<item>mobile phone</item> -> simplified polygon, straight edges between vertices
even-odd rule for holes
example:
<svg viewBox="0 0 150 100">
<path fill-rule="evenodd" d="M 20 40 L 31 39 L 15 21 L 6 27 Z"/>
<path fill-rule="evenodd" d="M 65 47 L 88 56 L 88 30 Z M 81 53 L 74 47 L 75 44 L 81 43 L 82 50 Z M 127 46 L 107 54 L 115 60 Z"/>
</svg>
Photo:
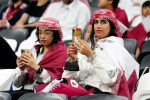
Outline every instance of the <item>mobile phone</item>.
<svg viewBox="0 0 150 100">
<path fill-rule="evenodd" d="M 81 39 L 82 37 L 82 33 L 81 28 L 74 28 L 72 34 L 72 40 L 73 44 L 75 41 L 79 43 L 80 44 L 82 43 L 76 39 L 79 38 Z"/>
<path fill-rule="evenodd" d="M 31 55 L 31 50 L 29 49 L 21 49 L 21 55 L 24 54 Z"/>
</svg>

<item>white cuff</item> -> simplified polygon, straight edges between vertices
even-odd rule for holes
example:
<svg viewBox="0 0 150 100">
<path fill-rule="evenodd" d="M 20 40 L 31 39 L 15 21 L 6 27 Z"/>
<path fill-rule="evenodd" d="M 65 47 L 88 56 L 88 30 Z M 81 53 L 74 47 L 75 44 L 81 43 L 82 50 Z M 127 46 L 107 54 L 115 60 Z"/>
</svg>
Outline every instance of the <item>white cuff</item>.
<svg viewBox="0 0 150 100">
<path fill-rule="evenodd" d="M 51 77 L 47 71 L 48 70 L 43 69 L 42 73 L 38 76 L 41 77 L 42 81 L 45 83 L 47 83 L 51 81 Z"/>
</svg>

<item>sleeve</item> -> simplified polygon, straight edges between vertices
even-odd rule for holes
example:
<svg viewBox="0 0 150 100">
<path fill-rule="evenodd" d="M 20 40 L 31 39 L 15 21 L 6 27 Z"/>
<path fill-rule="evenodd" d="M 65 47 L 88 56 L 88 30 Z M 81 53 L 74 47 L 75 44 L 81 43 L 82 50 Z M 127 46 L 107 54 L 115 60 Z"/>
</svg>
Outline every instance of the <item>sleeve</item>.
<svg viewBox="0 0 150 100">
<path fill-rule="evenodd" d="M 90 20 L 91 14 L 89 9 L 85 6 L 84 6 L 80 8 L 78 19 L 77 25 L 79 26 L 76 26 L 82 29 L 82 35 L 83 37 L 85 33 L 89 22 Z"/>
<path fill-rule="evenodd" d="M 79 66 L 77 61 L 75 62 L 69 62 L 70 58 L 68 58 L 66 63 L 65 66 L 64 71 L 62 75 L 62 78 L 70 78 L 75 79 L 76 75 L 77 77 L 77 73 L 79 70 Z"/>
<path fill-rule="evenodd" d="M 43 69 L 42 73 L 39 75 L 38 75 L 40 79 L 41 79 L 43 83 L 48 83 L 52 81 L 51 77 L 47 71 L 46 69 Z"/>
<path fill-rule="evenodd" d="M 13 84 L 17 87 L 21 87 L 24 83 L 26 75 L 26 72 L 24 71 L 22 71 L 18 68 L 16 68 L 16 72 L 13 78 Z"/>
</svg>

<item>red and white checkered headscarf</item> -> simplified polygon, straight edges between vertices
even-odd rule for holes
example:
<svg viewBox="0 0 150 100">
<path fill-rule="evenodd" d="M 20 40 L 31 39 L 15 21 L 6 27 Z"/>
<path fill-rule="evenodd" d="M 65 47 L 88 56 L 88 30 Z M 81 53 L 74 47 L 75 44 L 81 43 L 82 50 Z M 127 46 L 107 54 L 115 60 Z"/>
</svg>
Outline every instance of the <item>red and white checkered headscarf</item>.
<svg viewBox="0 0 150 100">
<path fill-rule="evenodd" d="M 122 37 L 122 33 L 120 33 L 120 28 L 117 21 L 115 13 L 110 10 L 106 9 L 101 9 L 96 11 L 95 11 L 92 16 L 93 16 L 93 19 L 97 18 L 101 18 L 106 19 L 112 22 L 116 28 L 116 32 L 118 36 L 118 37 Z"/>
<path fill-rule="evenodd" d="M 59 34 L 62 41 L 63 36 L 62 31 L 60 26 L 59 21 L 53 18 L 47 17 L 49 18 L 44 18 L 38 22 L 37 22 L 36 26 L 37 28 L 41 28 L 53 30 L 58 30 L 59 32 Z"/>
</svg>

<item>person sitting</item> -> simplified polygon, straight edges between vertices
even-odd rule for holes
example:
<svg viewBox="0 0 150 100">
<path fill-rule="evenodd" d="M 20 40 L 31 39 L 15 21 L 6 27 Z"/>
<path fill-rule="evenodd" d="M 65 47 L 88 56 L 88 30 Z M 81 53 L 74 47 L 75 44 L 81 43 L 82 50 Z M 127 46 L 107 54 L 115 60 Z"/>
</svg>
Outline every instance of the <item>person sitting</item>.
<svg viewBox="0 0 150 100">
<path fill-rule="evenodd" d="M 82 32 L 82 34 L 84 34 L 87 27 L 87 25 L 90 19 L 91 14 L 90 13 L 90 8 L 88 8 L 88 4 L 87 0 L 56 0 L 52 0 L 50 5 L 49 5 L 41 18 L 41 19 L 46 17 L 50 17 L 55 18 L 58 20 L 59 20 L 61 28 L 62 28 L 63 36 L 63 41 L 71 41 L 72 39 L 72 29 L 77 28 L 81 28 Z M 29 38 L 21 43 L 18 49 L 17 54 L 18 55 L 20 55 L 20 50 L 25 47 L 27 48 L 31 48 L 35 43 L 36 38 L 35 33 L 36 30 L 34 30 L 31 34 Z M 59 16 L 57 15 L 61 15 L 61 17 Z M 54 10 L 55 8 L 55 12 Z"/>
<path fill-rule="evenodd" d="M 108 9 L 114 12 L 118 21 L 122 23 L 120 24 L 123 24 L 124 27 L 125 25 L 128 29 L 129 25 L 128 18 L 126 12 L 118 7 L 118 4 L 120 0 L 99 0 L 98 5 L 99 8 L 104 9 Z M 85 39 L 89 39 L 91 31 L 92 31 L 92 24 L 93 22 L 92 17 L 89 23 L 88 28 L 86 32 L 84 37 Z"/>
<path fill-rule="evenodd" d="M 36 23 L 42 15 L 45 10 L 49 4 L 51 2 L 48 0 L 37 0 L 39 1 L 31 2 L 28 6 L 26 12 L 24 12 L 20 19 L 16 22 L 16 24 L 12 26 L 12 29 L 5 29 L 0 32 L 0 36 L 11 39 L 15 39 L 17 42 L 18 43 L 17 47 L 18 49 L 19 44 L 24 40 L 28 38 L 28 37 L 32 31 L 34 28 L 35 30 L 36 24 Z"/>
<path fill-rule="evenodd" d="M 11 0 L 13 3 L 10 5 L 6 7 L 4 7 L 0 13 L 0 30 L 2 30 L 4 28 L 10 28 L 14 25 L 15 25 L 18 20 L 19 20 L 22 15 L 26 10 L 26 7 L 29 2 L 28 0 Z"/>
<path fill-rule="evenodd" d="M 124 81 L 123 83 L 122 78 L 122 77 L 125 73 L 125 77 L 129 83 L 130 77 L 132 77 L 134 70 L 136 75 L 135 76 L 133 81 L 132 79 L 132 88 L 133 89 L 129 88 L 134 91 L 135 84 L 136 84 L 139 73 L 139 65 L 135 59 L 130 55 L 128 51 L 124 48 L 123 43 L 123 39 L 119 37 L 120 32 L 119 28 L 115 14 L 111 11 L 107 9 L 102 9 L 95 11 L 92 18 L 93 20 L 92 28 L 92 32 L 90 36 L 90 41 L 88 42 L 78 39 L 81 43 L 75 42 L 75 44 L 73 43 L 69 43 L 69 46 L 67 50 L 67 54 L 71 57 L 67 60 L 62 77 L 63 78 L 69 78 L 74 79 L 81 84 L 85 84 L 85 89 L 88 90 L 94 88 L 93 94 L 110 94 L 127 96 L 128 98 L 128 95 L 120 94 L 120 88 L 123 92 L 127 91 L 122 89 L 124 88 L 119 87 L 123 84 L 124 84 L 123 87 L 125 87 Z M 128 93 L 130 93 L 129 90 Z M 132 97 L 132 92 L 131 95 Z"/>
<path fill-rule="evenodd" d="M 15 53 L 11 48 L 7 42 L 4 38 L 0 36 L 0 51 L 1 49 L 0 54 L 1 55 L 0 59 L 1 63 L 0 61 L 0 69 L 15 69 L 17 66 L 16 62 L 17 58 L 17 55 L 16 57 Z"/>
<path fill-rule="evenodd" d="M 143 16 L 142 22 L 139 24 L 133 29 L 124 36 L 127 38 L 136 39 L 138 43 L 138 47 L 136 53 L 136 57 L 137 59 L 140 53 L 144 42 L 150 39 L 150 23 L 149 25 L 150 19 L 150 1 L 145 1 L 142 5 L 141 12 L 142 10 L 141 14 L 142 12 L 142 18 Z"/>
<path fill-rule="evenodd" d="M 67 52 L 67 48 L 65 44 L 63 43 L 62 39 L 63 35 L 59 23 L 56 19 L 52 18 L 45 18 L 40 21 L 36 24 L 37 30 L 36 34 L 39 42 L 41 43 L 39 44 L 34 46 L 31 50 L 31 55 L 26 53 L 17 58 L 17 66 L 16 72 L 13 79 L 13 84 L 17 87 L 21 87 L 22 85 L 22 89 L 18 91 L 11 91 L 7 92 L 10 93 L 12 97 L 12 100 L 16 100 L 22 95 L 29 92 L 33 92 L 33 90 L 37 91 L 42 88 L 41 84 L 44 85 L 45 83 L 49 83 L 53 80 L 56 79 L 60 79 L 63 71 L 63 68 L 68 57 Z M 36 88 L 33 87 L 35 86 Z"/>
</svg>

